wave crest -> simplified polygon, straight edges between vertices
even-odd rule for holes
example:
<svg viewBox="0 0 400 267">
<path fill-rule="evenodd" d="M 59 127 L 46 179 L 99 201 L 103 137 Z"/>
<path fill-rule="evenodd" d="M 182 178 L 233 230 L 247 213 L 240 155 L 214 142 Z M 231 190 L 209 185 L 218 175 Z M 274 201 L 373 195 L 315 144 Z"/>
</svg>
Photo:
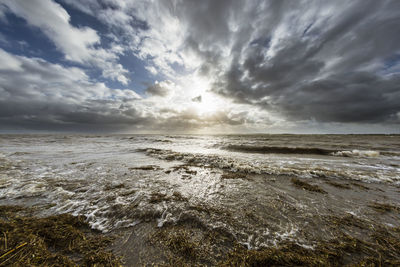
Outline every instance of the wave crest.
<svg viewBox="0 0 400 267">
<path fill-rule="evenodd" d="M 379 151 L 367 150 L 353 150 L 351 151 L 341 151 L 333 152 L 332 155 L 334 156 L 353 157 L 378 157 L 380 156 L 380 152 Z"/>
<path fill-rule="evenodd" d="M 356 149 L 352 150 L 336 150 L 321 148 L 309 147 L 285 147 L 257 146 L 235 145 L 229 145 L 222 148 L 223 149 L 236 152 L 252 153 L 271 154 L 297 154 L 320 155 L 331 156 L 354 157 L 376 157 L 380 156 L 380 152 L 373 150 L 360 150 Z"/>
</svg>

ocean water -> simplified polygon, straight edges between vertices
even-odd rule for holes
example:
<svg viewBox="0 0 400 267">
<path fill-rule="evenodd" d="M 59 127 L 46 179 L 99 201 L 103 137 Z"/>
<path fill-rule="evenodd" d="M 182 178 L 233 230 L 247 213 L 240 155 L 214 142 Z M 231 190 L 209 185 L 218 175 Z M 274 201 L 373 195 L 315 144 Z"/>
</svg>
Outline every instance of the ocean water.
<svg viewBox="0 0 400 267">
<path fill-rule="evenodd" d="M 228 233 L 238 242 L 251 249 L 278 245 L 285 241 L 293 241 L 302 246 L 311 248 L 316 240 L 328 240 L 334 237 L 329 227 L 328 217 L 351 215 L 371 222 L 392 227 L 400 226 L 400 213 L 380 213 L 371 207 L 371 203 L 386 203 L 400 207 L 400 135 L 107 135 L 0 135 L 0 205 L 40 206 L 40 215 L 67 213 L 86 216 L 90 226 L 105 233 L 121 231 L 147 224 L 154 228 L 158 228 L 189 221 L 201 224 L 204 229 L 220 229 Z M 293 178 L 318 186 L 325 194 L 305 190 L 294 185 Z M 355 235 L 363 235 L 353 229 Z"/>
</svg>

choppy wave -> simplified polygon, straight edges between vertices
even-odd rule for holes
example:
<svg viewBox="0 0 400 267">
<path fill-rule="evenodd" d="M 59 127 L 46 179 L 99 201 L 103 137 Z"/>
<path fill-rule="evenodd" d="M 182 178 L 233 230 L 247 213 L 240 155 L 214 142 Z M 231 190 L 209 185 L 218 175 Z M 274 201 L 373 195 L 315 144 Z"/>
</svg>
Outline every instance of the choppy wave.
<svg viewBox="0 0 400 267">
<path fill-rule="evenodd" d="M 351 151 L 340 151 L 334 152 L 331 154 L 335 156 L 354 157 L 378 157 L 380 156 L 380 152 L 379 151 L 367 150 L 366 151 L 360 150 L 353 150 Z"/>
<path fill-rule="evenodd" d="M 253 174 L 288 175 L 306 178 L 341 178 L 350 180 L 354 180 L 370 182 L 377 182 L 400 183 L 400 178 L 396 173 L 396 167 L 390 166 L 381 166 L 377 167 L 373 166 L 356 164 L 352 165 L 346 161 L 337 163 L 333 165 L 330 161 L 325 162 L 312 160 L 307 161 L 304 159 L 288 161 L 287 159 L 280 160 L 275 158 L 260 160 L 255 160 L 242 158 L 226 157 L 219 155 L 208 154 L 186 153 L 177 152 L 170 150 L 150 148 L 146 149 L 140 149 L 137 151 L 144 152 L 149 156 L 169 161 L 182 161 L 186 163 L 206 167 L 217 168 L 223 170 Z M 382 169 L 377 172 L 377 168 Z"/>
<path fill-rule="evenodd" d="M 2 204 L 49 204 L 48 213 L 53 214 L 69 212 L 75 215 L 85 215 L 92 227 L 105 232 L 133 226 L 141 222 L 150 222 L 163 228 L 169 224 L 195 224 L 207 229 L 221 229 L 233 235 L 236 240 L 249 248 L 257 248 L 273 245 L 286 240 L 293 240 L 302 244 L 311 244 L 301 240 L 304 229 L 310 228 L 306 234 L 313 234 L 320 225 L 319 220 L 311 221 L 321 214 L 332 213 L 324 207 L 330 200 L 334 209 L 339 201 L 343 209 L 357 215 L 366 198 L 391 197 L 389 193 L 372 189 L 392 187 L 397 198 L 398 192 L 400 165 L 396 143 L 377 144 L 364 138 L 344 139 L 349 137 L 309 137 L 307 141 L 299 137 L 285 136 L 255 138 L 247 136 L 197 137 L 177 136 L 91 137 L 61 138 L 48 136 L 44 137 L 27 137 L 22 143 L 20 138 L 10 136 L 0 141 L 2 148 L 0 155 L 0 200 Z M 308 178 L 307 182 L 314 183 L 329 191 L 327 195 L 305 192 L 294 187 L 290 182 L 292 176 Z M 334 177 L 338 183 L 346 185 L 339 190 L 327 183 Z M 224 173 L 240 173 L 234 178 L 223 178 Z M 333 195 L 332 190 L 338 190 L 339 194 Z M 359 180 L 371 183 L 366 186 Z"/>
<path fill-rule="evenodd" d="M 356 149 L 352 150 L 335 150 L 322 148 L 318 148 L 310 147 L 311 148 L 303 147 L 284 147 L 262 146 L 257 146 L 235 145 L 229 145 L 221 148 L 226 150 L 238 152 L 252 153 L 271 154 L 297 154 L 318 155 L 331 156 L 354 157 L 378 157 L 382 154 L 378 151 L 370 150 L 360 150 Z"/>
<path fill-rule="evenodd" d="M 306 154 L 325 155 L 329 155 L 337 151 L 331 150 L 319 148 L 313 148 L 291 147 L 280 147 L 258 146 L 254 146 L 234 145 L 230 145 L 222 148 L 224 149 L 239 152 L 259 153 L 268 154 Z"/>
</svg>

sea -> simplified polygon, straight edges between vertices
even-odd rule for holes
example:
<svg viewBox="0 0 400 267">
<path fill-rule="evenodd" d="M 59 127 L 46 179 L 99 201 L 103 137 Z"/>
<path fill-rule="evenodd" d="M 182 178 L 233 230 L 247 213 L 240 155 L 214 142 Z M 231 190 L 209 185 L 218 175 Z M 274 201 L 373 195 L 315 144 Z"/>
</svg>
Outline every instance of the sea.
<svg viewBox="0 0 400 267">
<path fill-rule="evenodd" d="M 38 217 L 66 213 L 85 216 L 90 226 L 104 234 L 117 233 L 122 237 L 114 249 L 133 263 L 138 256 L 125 248 L 130 244 L 140 249 L 147 249 L 143 242 L 151 232 L 173 225 L 190 225 L 204 232 L 215 230 L 222 232 L 246 248 L 256 250 L 281 244 L 290 241 L 306 248 L 313 248 L 317 240 L 329 240 L 336 237 L 331 227 L 333 217 L 341 218 L 348 216 L 387 227 L 400 227 L 400 214 L 397 209 L 400 205 L 400 135 L 294 135 L 290 134 L 260 135 L 125 135 L 2 134 L 0 138 L 0 205 L 16 205 L 40 207 Z M 346 230 L 348 234 L 363 237 L 362 229 L 355 227 Z M 395 212 L 382 212 L 375 204 L 389 204 Z"/>
</svg>

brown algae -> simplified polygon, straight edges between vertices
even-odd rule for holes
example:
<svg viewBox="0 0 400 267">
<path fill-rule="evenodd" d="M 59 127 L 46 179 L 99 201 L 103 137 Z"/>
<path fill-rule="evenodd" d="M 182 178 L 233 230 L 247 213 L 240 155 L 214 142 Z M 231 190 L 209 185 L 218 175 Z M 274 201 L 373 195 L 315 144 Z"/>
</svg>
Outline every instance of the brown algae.
<svg viewBox="0 0 400 267">
<path fill-rule="evenodd" d="M 179 201 L 187 201 L 187 198 L 183 196 L 180 192 L 176 191 L 174 191 L 171 196 L 167 195 L 166 193 L 154 192 L 151 193 L 149 203 L 154 204 L 160 203 L 164 201 L 172 201 L 170 200 Z"/>
<path fill-rule="evenodd" d="M 159 170 L 160 168 L 159 166 L 153 165 L 146 165 L 144 166 L 134 167 L 130 167 L 129 170 L 147 170 L 145 171 L 152 170 Z"/>
<path fill-rule="evenodd" d="M 347 184 L 338 183 L 333 181 L 326 181 L 326 183 L 334 187 L 342 189 L 351 189 L 351 187 Z"/>
<path fill-rule="evenodd" d="M 395 206 L 391 204 L 386 203 L 382 203 L 374 202 L 368 205 L 368 206 L 372 208 L 377 211 L 384 213 L 387 212 L 396 211 L 400 211 L 400 207 Z"/>
<path fill-rule="evenodd" d="M 323 194 L 327 193 L 326 191 L 316 185 L 312 185 L 306 182 L 302 181 L 301 180 L 296 178 L 292 178 L 291 181 L 296 187 L 309 191 L 314 192 L 323 193 Z"/>
<path fill-rule="evenodd" d="M 239 172 L 229 172 L 225 171 L 227 172 L 223 172 L 221 176 L 221 179 L 246 179 L 247 177 L 247 175 L 243 173 Z"/>
<path fill-rule="evenodd" d="M 212 229 L 204 230 L 187 223 L 172 225 L 159 229 L 148 237 L 150 244 L 158 248 L 164 256 L 164 262 L 154 264 L 162 266 L 199 266 L 203 265 L 222 266 L 345 266 L 398 266 L 400 262 L 400 234 L 397 228 L 386 228 L 380 225 L 375 225 L 371 228 L 369 223 L 353 216 L 346 216 L 342 218 L 332 216 L 327 218 L 327 223 L 332 224 L 332 231 L 336 231 L 336 237 L 330 240 L 321 240 L 315 242 L 312 249 L 300 245 L 292 241 L 286 241 L 276 246 L 269 247 L 256 250 L 252 249 L 247 249 L 244 245 L 240 244 L 232 237 L 223 232 Z M 342 231 L 346 226 L 360 228 L 370 233 L 368 240 L 363 240 Z"/>
<path fill-rule="evenodd" d="M 40 218 L 32 216 L 34 210 L 17 206 L 0 206 L 0 228 L 2 232 L 0 236 L 0 265 L 37 266 L 75 266 L 79 265 L 92 266 L 121 266 L 121 260 L 106 249 L 112 243 L 112 238 L 101 234 L 91 229 L 82 216 L 73 216 L 69 214 L 63 214 Z"/>
</svg>

